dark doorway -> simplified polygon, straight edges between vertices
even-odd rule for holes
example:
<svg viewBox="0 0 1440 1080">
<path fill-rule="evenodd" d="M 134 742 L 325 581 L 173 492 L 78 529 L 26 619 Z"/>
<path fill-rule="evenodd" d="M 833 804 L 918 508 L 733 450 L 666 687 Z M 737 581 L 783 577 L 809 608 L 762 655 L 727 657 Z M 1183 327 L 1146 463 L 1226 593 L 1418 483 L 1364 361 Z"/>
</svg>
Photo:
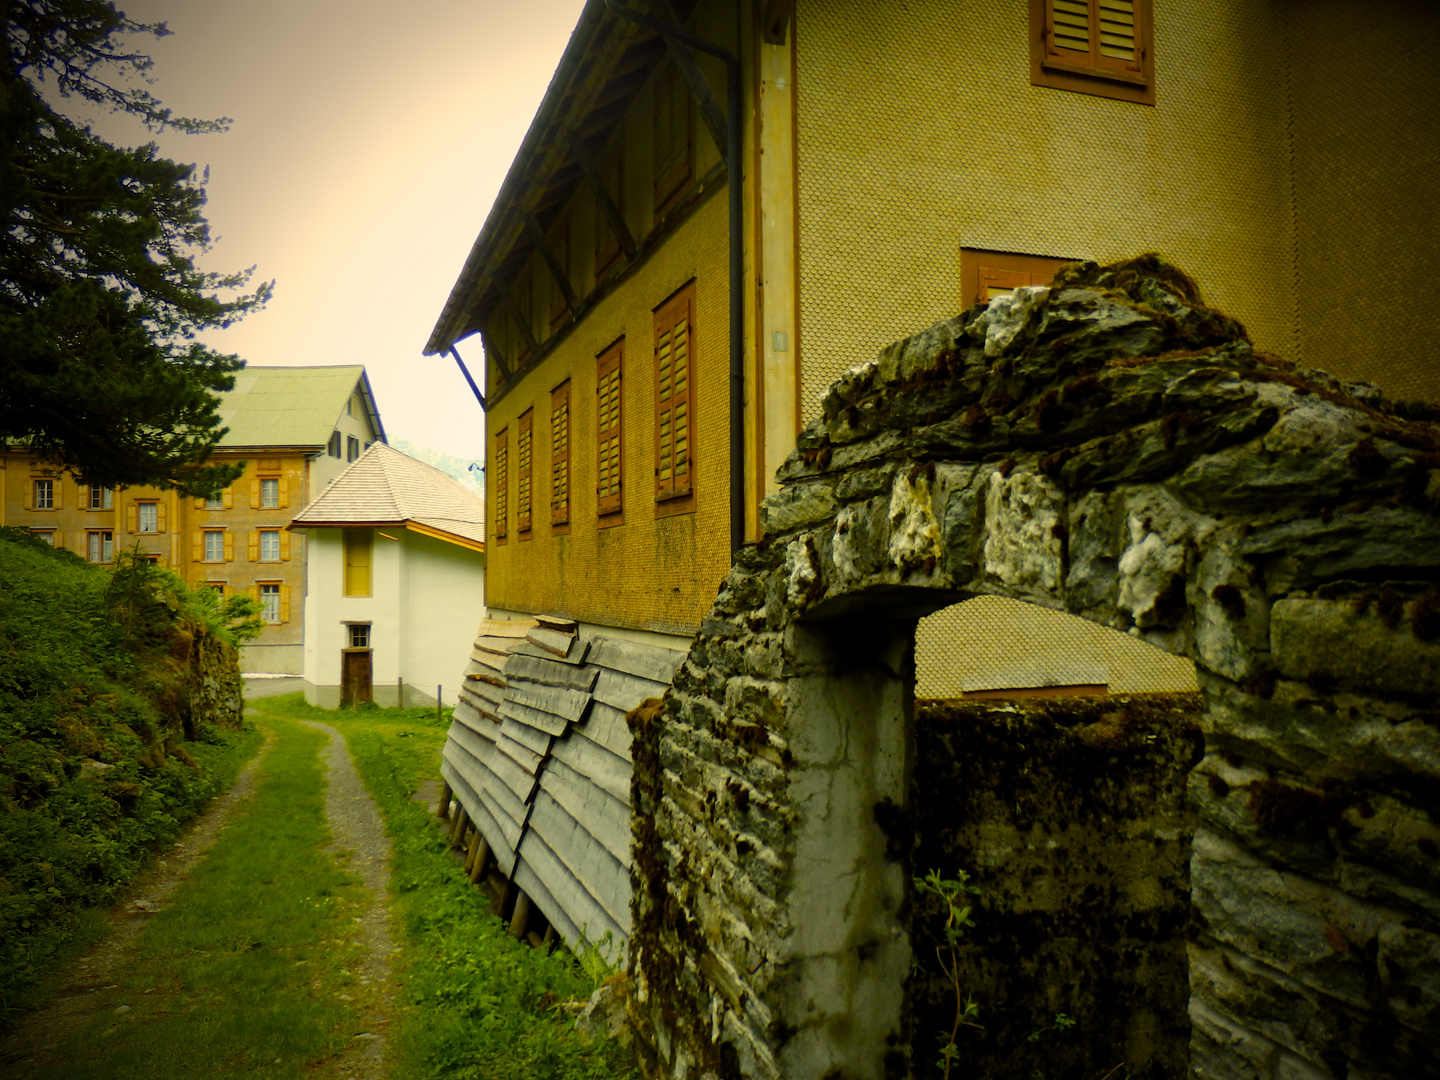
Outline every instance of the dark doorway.
<svg viewBox="0 0 1440 1080">
<path fill-rule="evenodd" d="M 372 652 L 370 647 L 370 624 L 348 624 L 348 647 L 342 650 L 342 680 L 341 707 L 352 707 L 372 700 Z"/>
</svg>

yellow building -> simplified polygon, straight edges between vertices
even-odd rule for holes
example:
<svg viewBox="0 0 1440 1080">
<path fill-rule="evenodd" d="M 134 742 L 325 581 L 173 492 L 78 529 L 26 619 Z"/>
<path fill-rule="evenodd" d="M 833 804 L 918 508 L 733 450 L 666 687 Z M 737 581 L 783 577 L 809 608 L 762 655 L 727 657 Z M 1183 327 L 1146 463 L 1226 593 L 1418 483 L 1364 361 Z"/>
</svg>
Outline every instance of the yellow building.
<svg viewBox="0 0 1440 1080">
<path fill-rule="evenodd" d="M 757 507 L 825 386 L 885 345 L 1017 285 L 1044 283 L 1059 262 L 1160 251 L 1200 280 L 1211 303 L 1243 321 L 1259 348 L 1380 386 L 1389 396 L 1440 398 L 1440 307 L 1412 295 L 1440 266 L 1433 240 L 1440 204 L 1428 44 L 1440 30 L 1440 7 L 1422 0 L 1362 6 L 1333 0 L 1133 0 L 996 0 L 988 3 L 681 0 L 640 25 L 591 0 L 427 346 L 436 355 L 481 336 L 488 430 L 488 601 L 493 613 L 548 613 L 637 635 L 694 635 L 731 558 L 729 184 L 739 173 L 743 464 L 738 477 L 745 539 L 758 538 Z M 1043 658 L 1072 659 L 1078 633 L 994 608 L 941 611 L 921 628 L 920 691 L 939 695 L 980 688 L 975 661 L 993 667 L 1022 644 L 1035 660 L 1011 685 L 1061 681 Z M 1110 689 L 1178 688 L 1189 678 L 1182 666 L 1105 642 L 1083 646 Z M 741 104 L 727 116 L 724 63 L 674 35 L 675 26 L 737 58 Z M 722 148 L 731 121 L 740 125 L 739 169 L 728 168 Z"/>
<path fill-rule="evenodd" d="M 300 509 L 374 442 L 385 438 L 363 366 L 248 368 L 237 374 L 235 388 L 221 396 L 220 417 L 228 429 L 211 461 L 244 464 L 244 474 L 215 499 L 192 499 L 145 486 L 114 491 L 96 486 L 13 446 L 0 454 L 0 524 L 28 528 L 93 563 L 110 563 L 116 552 L 136 547 L 153 561 L 176 571 L 191 585 L 208 584 L 225 594 L 245 590 L 262 602 L 266 627 L 242 652 L 242 671 L 300 674 L 303 668 L 304 537 L 285 528 Z"/>
</svg>

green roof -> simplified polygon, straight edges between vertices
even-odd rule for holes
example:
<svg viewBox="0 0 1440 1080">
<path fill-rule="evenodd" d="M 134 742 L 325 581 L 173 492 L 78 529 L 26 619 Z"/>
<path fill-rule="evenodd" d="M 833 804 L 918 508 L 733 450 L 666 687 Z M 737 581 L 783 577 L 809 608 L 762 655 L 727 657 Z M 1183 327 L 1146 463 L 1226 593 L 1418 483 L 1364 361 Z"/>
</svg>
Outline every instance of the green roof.
<svg viewBox="0 0 1440 1080">
<path fill-rule="evenodd" d="M 272 446 L 324 448 L 351 394 L 358 390 L 367 403 L 378 437 L 385 438 L 363 365 L 291 367 L 247 367 L 237 375 L 234 389 L 221 395 L 220 411 L 221 423 L 230 429 L 219 445 L 223 449 L 266 447 Z"/>
</svg>

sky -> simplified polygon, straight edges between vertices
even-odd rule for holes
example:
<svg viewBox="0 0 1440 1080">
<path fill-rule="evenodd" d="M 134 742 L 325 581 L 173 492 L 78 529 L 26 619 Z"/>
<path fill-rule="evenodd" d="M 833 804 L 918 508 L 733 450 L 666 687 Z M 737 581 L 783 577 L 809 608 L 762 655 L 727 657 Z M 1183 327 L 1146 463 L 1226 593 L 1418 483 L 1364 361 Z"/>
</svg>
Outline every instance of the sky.
<svg viewBox="0 0 1440 1080">
<path fill-rule="evenodd" d="M 230 271 L 255 266 L 255 281 L 275 279 L 275 295 L 266 308 L 227 330 L 206 334 L 206 343 L 255 365 L 365 364 L 387 434 L 467 459 L 484 457 L 483 413 L 449 356 L 423 357 L 423 348 L 548 84 L 584 0 L 423 0 L 403 6 L 366 0 L 117 0 L 117 6 L 137 21 L 169 23 L 171 37 L 133 39 L 133 47 L 154 57 L 152 92 L 178 115 L 233 119 L 228 133 L 200 136 L 152 135 L 115 117 L 101 120 L 96 129 L 118 145 L 157 140 L 165 157 L 210 168 L 206 214 L 217 243 L 199 262 L 204 269 Z M 478 338 L 462 354 L 477 380 L 483 377 Z"/>
</svg>

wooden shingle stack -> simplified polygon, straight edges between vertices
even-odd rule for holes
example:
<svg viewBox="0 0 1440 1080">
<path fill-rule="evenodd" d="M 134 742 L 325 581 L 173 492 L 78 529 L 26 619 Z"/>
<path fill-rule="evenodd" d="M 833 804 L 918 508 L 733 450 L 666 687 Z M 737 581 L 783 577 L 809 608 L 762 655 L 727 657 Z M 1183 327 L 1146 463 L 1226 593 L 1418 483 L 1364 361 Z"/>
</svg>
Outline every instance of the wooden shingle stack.
<svg viewBox="0 0 1440 1080">
<path fill-rule="evenodd" d="M 630 932 L 630 735 L 624 715 L 646 698 L 663 695 L 684 653 L 653 645 L 601 636 L 581 641 L 575 622 L 543 616 L 528 621 L 486 621 L 481 627 L 442 762 L 442 775 L 485 841 L 500 873 L 534 904 L 571 947 L 607 938 L 622 950 Z"/>
</svg>

